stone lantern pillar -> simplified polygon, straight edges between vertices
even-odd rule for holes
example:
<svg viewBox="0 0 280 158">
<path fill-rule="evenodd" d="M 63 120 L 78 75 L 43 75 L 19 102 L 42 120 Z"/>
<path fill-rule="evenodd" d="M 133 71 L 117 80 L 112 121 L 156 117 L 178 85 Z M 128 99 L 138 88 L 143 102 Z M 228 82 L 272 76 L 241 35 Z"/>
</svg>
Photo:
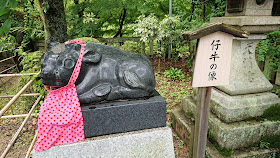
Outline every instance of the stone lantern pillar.
<svg viewBox="0 0 280 158">
<path fill-rule="evenodd" d="M 210 23 L 224 23 L 250 33 L 250 35 L 248 39 L 235 38 L 233 41 L 232 56 L 230 78 L 230 84 L 226 86 L 218 86 L 216 90 L 213 91 L 211 99 L 212 103 L 211 110 L 216 117 L 217 121 L 213 122 L 213 128 L 212 133 L 210 132 L 221 146 L 230 149 L 236 149 L 252 145 L 260 141 L 262 136 L 269 136 L 280 135 L 280 121 L 255 121 L 254 118 L 263 115 L 264 111 L 273 106 L 280 106 L 280 99 L 274 94 L 270 93 L 270 91 L 273 87 L 263 74 L 256 63 L 255 54 L 256 45 L 262 40 L 266 39 L 266 33 L 267 33 L 277 30 L 280 26 L 280 16 L 271 16 L 273 0 L 227 0 L 227 9 L 225 17 L 216 17 L 210 19 Z M 232 129 L 229 130 L 224 128 L 223 124 L 224 125 Z M 254 123 L 252 125 L 252 119 Z"/>
<path fill-rule="evenodd" d="M 215 17 L 210 19 L 210 24 L 219 23 L 226 24 L 250 33 L 248 39 L 233 37 L 230 77 L 230 84 L 225 86 L 218 86 L 212 89 L 209 120 L 208 126 L 208 138 L 211 137 L 221 148 L 225 148 L 230 150 L 234 150 L 232 157 L 268 157 L 277 155 L 278 149 L 258 149 L 256 152 L 255 149 L 250 147 L 260 142 L 263 136 L 267 137 L 280 135 L 280 121 L 270 121 L 264 118 L 256 120 L 255 118 L 262 116 L 265 111 L 269 108 L 280 106 L 280 100 L 277 95 L 270 92 L 273 87 L 263 74 L 256 63 L 255 54 L 255 48 L 260 41 L 266 39 L 266 33 L 277 30 L 280 26 L 280 16 L 271 16 L 273 0 L 227 0 L 227 9 L 225 17 Z M 187 96 L 182 99 L 182 109 L 172 112 L 172 119 L 177 133 L 185 137 L 184 129 L 191 133 L 191 118 L 195 112 L 195 92 L 193 96 Z M 221 157 L 213 145 L 209 142 L 206 149 L 207 153 L 210 157 Z"/>
</svg>

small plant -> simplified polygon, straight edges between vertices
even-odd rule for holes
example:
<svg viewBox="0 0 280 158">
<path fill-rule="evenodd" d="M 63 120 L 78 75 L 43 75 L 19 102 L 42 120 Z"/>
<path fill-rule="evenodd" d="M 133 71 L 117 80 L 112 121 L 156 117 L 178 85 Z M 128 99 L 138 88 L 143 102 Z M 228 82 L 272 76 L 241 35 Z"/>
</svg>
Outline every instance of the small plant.
<svg viewBox="0 0 280 158">
<path fill-rule="evenodd" d="M 183 140 L 180 140 L 180 143 L 178 145 L 179 148 L 183 148 L 184 142 Z"/>
<path fill-rule="evenodd" d="M 170 70 L 167 70 L 163 73 L 165 77 L 171 78 L 173 80 L 178 80 L 176 79 L 180 80 L 185 81 L 185 76 L 182 70 L 180 69 L 171 67 Z"/>
<path fill-rule="evenodd" d="M 260 148 L 264 148 L 269 149 L 269 146 L 271 144 L 262 140 L 260 142 Z"/>
<path fill-rule="evenodd" d="M 280 88 L 278 89 L 272 90 L 272 92 L 273 92 L 279 96 L 280 98 Z"/>
<path fill-rule="evenodd" d="M 167 122 L 167 124 L 170 128 L 172 126 L 172 122 Z"/>
</svg>

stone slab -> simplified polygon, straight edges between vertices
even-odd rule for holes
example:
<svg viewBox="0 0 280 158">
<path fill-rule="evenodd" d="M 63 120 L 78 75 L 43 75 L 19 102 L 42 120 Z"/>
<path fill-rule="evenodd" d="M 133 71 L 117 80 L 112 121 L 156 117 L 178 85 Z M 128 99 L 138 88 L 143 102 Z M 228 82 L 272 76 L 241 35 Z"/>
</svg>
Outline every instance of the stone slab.
<svg viewBox="0 0 280 158">
<path fill-rule="evenodd" d="M 277 149 L 269 149 L 251 148 L 244 148 L 240 150 L 236 149 L 234 150 L 234 154 L 229 158 L 262 158 L 273 157 L 277 157 L 277 153 L 279 156 L 279 150 Z M 175 124 L 177 128 L 175 129 L 176 133 L 178 133 L 177 129 L 185 129 L 185 131 L 180 131 L 179 133 L 185 132 L 184 133 L 184 135 L 189 135 L 186 137 L 189 137 L 191 130 L 190 132 L 190 128 L 191 124 L 193 124 L 189 117 L 188 116 L 187 117 L 181 108 L 179 109 L 172 110 L 172 116 L 171 118 L 172 124 Z M 220 155 L 219 151 L 208 141 L 207 140 L 206 149 L 206 157 L 211 158 L 224 158 L 224 156 Z M 178 134 L 181 139 L 183 139 L 181 136 L 181 135 Z"/>
<path fill-rule="evenodd" d="M 232 123 L 227 123 L 223 122 L 214 115 L 215 114 L 210 113 L 209 117 L 208 128 L 209 133 L 211 134 L 222 148 L 232 149 L 236 149 L 251 146 L 260 141 L 262 136 L 271 136 L 280 135 L 280 121 L 254 121 L 256 120 L 248 121 L 244 121 Z M 182 105 L 182 108 L 185 113 L 195 113 L 196 106 L 192 99 L 190 97 L 188 98 L 182 98 L 185 99 L 185 104 Z"/>
<path fill-rule="evenodd" d="M 214 17 L 210 18 L 210 23 L 222 23 L 234 26 L 235 27 L 244 31 L 248 31 L 250 33 L 258 34 L 263 33 L 267 33 L 272 32 L 276 30 L 280 27 L 280 17 L 278 16 L 236 16 L 232 17 Z"/>
<path fill-rule="evenodd" d="M 150 157 L 161 158 L 174 158 L 175 156 L 171 129 L 168 127 L 164 127 L 162 128 L 157 128 L 145 130 L 130 132 L 119 134 L 114 134 L 106 136 L 95 137 L 86 139 L 86 140 L 71 144 L 65 145 L 54 146 L 47 150 L 40 152 L 33 150 L 32 155 L 33 158 L 78 158 L 96 158 L 94 157 L 103 158 L 146 158 Z"/>
<path fill-rule="evenodd" d="M 224 122 L 233 122 L 245 120 L 251 118 L 257 117 L 262 115 L 265 110 L 274 105 L 279 105 L 280 107 L 280 100 L 277 95 L 274 94 L 269 92 L 264 93 L 252 94 L 233 96 L 231 96 L 219 90 L 213 88 L 212 90 L 211 99 L 211 112 L 212 112 L 220 119 Z"/>
<path fill-rule="evenodd" d="M 155 90 L 154 96 L 148 99 L 142 100 L 123 101 L 107 103 L 99 104 L 94 105 L 82 106 L 82 111 L 84 123 L 84 130 L 86 138 L 103 135 L 117 133 L 121 133 L 130 131 L 134 131 L 153 128 L 162 127 L 166 126 L 166 103 L 163 97 L 161 97 Z"/>
<path fill-rule="evenodd" d="M 232 13 L 227 12 L 226 11 L 225 16 L 257 16 L 270 16 L 272 11 L 273 1 L 274 0 L 267 0 L 262 4 L 257 5 L 256 0 L 244 0 L 244 7 L 242 12 L 238 12 Z"/>
<path fill-rule="evenodd" d="M 258 66 L 255 57 L 255 49 L 257 44 L 262 40 L 266 38 L 266 35 L 250 35 L 248 39 L 240 38 L 233 38 L 232 53 L 230 72 L 230 78 L 229 85 L 217 86 L 217 88 L 230 95 L 239 95 L 256 93 L 260 93 L 269 91 L 273 88 L 272 84 L 268 81 Z"/>
</svg>

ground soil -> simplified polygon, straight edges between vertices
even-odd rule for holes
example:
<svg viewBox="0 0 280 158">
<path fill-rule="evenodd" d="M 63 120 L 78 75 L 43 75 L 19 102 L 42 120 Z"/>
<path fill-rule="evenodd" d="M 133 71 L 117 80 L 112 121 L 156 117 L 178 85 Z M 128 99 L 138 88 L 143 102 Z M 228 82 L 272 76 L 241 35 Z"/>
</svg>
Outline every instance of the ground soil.
<svg viewBox="0 0 280 158">
<path fill-rule="evenodd" d="M 184 58 L 176 61 L 166 60 L 156 58 L 151 60 L 152 64 L 154 68 L 156 75 L 157 84 L 156 89 L 163 95 L 167 102 L 167 109 L 170 110 L 181 107 L 178 97 L 184 93 L 177 94 L 180 88 L 181 92 L 186 91 L 187 93 L 191 93 L 191 89 L 189 89 L 189 81 L 180 81 L 176 80 L 174 81 L 164 77 L 163 72 L 170 69 L 171 67 L 178 68 L 183 70 L 187 80 L 189 69 L 185 65 Z M 24 127 L 22 132 L 20 133 L 19 137 L 7 156 L 7 158 L 25 157 L 27 151 L 30 145 L 36 130 L 37 124 L 37 117 L 32 117 L 27 123 Z M 0 155 L 4 152 L 9 142 L 20 126 L 24 119 L 25 118 L 15 118 L 11 119 L 0 119 Z M 176 132 L 172 128 L 175 154 L 176 158 L 188 158 L 188 148 L 187 146 L 188 142 L 184 142 L 177 136 Z M 10 85 L 16 85 L 18 78 L 6 78 L 1 80 L 0 85 L 1 85 L 0 89 L 1 95 L 5 95 L 5 93 L 9 87 L 13 87 Z M 5 115 L 29 113 L 27 112 L 29 111 L 22 107 L 23 101 L 24 98 L 16 102 L 12 109 L 13 110 L 9 109 L 5 114 Z M 1 104 L 0 109 L 11 99 L 0 99 Z M 170 122 L 170 113 L 167 112 L 167 122 Z M 11 93 L 15 94 L 19 89 L 16 90 L 12 89 L 12 92 L 9 92 L 9 96 Z M 178 87 L 178 85 L 184 85 L 182 87 Z"/>
</svg>

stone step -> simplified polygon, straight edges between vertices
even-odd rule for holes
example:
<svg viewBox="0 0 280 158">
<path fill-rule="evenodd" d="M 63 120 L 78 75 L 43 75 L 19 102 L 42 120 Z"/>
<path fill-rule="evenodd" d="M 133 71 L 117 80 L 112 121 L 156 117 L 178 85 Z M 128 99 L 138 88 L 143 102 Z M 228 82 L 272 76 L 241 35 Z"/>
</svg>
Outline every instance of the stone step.
<svg viewBox="0 0 280 158">
<path fill-rule="evenodd" d="M 209 133 L 211 134 L 222 148 L 233 149 L 241 148 L 251 146 L 260 141 L 262 136 L 271 136 L 280 135 L 280 121 L 254 121 L 256 120 L 248 121 L 244 121 L 232 123 L 227 123 L 223 122 L 213 114 L 211 112 L 209 116 L 208 129 Z M 183 100 L 184 104 L 182 104 L 182 108 L 185 113 L 195 113 L 195 110 L 196 106 L 194 102 L 191 97 L 184 97 Z"/>
<path fill-rule="evenodd" d="M 212 88 L 211 101 L 211 112 L 212 112 L 220 119 L 224 122 L 230 123 L 231 122 L 235 122 L 245 120 L 251 118 L 257 117 L 262 115 L 264 111 L 274 105 L 279 105 L 280 107 L 280 100 L 277 95 L 274 94 L 269 92 L 264 93 L 250 94 L 245 95 L 231 96 L 217 89 Z M 187 104 L 186 103 L 184 103 L 185 98 L 184 100 L 183 98 L 183 104 Z"/>
<path fill-rule="evenodd" d="M 185 137 L 189 137 L 191 130 L 190 132 L 191 127 L 190 127 L 193 123 L 184 112 L 182 108 L 178 109 L 176 109 L 172 111 L 172 118 L 171 116 L 172 125 L 176 132 L 183 141 Z M 233 150 L 233 154 L 228 158 L 257 158 L 255 157 L 262 158 L 273 157 L 277 157 L 277 154 L 279 154 L 279 150 L 277 149 L 273 149 L 249 148 L 244 148 L 239 150 L 237 149 Z M 211 158 L 224 158 L 214 146 L 210 141 L 207 141 L 206 150 L 206 157 Z M 177 129 L 185 129 L 184 131 L 182 130 L 178 131 Z M 182 138 L 181 135 L 185 135 Z M 190 143 L 190 140 L 186 141 Z"/>
<path fill-rule="evenodd" d="M 105 158 L 147 158 L 151 157 L 166 158 L 175 158 L 172 136 L 172 130 L 168 127 L 163 127 L 161 128 L 157 128 L 138 131 L 130 132 L 119 134 L 115 134 L 104 136 L 95 137 L 86 139 L 82 141 L 71 144 L 54 146 L 47 150 L 40 152 L 33 150 L 32 155 L 33 158 L 88 158 L 92 157 Z"/>
</svg>

